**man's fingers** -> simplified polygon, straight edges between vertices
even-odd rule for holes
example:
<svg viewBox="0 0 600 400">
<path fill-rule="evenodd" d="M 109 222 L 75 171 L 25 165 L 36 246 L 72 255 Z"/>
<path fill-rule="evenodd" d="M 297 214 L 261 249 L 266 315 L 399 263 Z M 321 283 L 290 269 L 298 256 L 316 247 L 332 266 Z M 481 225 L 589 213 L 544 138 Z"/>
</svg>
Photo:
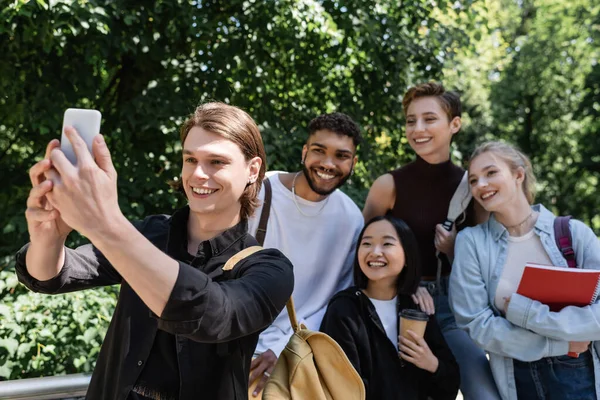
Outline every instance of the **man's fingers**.
<svg viewBox="0 0 600 400">
<path fill-rule="evenodd" d="M 46 181 L 47 180 L 52 182 L 52 187 L 53 187 L 60 182 L 61 182 L 61 178 L 59 174 L 56 169 L 52 168 L 51 168 L 43 173 Z"/>
<path fill-rule="evenodd" d="M 257 379 L 266 371 L 267 367 L 266 363 L 259 362 L 257 365 L 256 363 L 254 367 L 251 366 L 251 372 L 249 380 L 250 383 L 254 382 Z M 254 361 L 258 360 L 258 357 L 256 360 L 252 360 Z"/>
<path fill-rule="evenodd" d="M 30 208 L 32 207 L 43 208 L 44 205 L 41 200 L 51 189 L 52 191 L 53 183 L 50 181 L 44 181 L 31 189 L 29 195 L 27 199 L 27 207 Z"/>
<path fill-rule="evenodd" d="M 55 219 L 59 216 L 59 212 L 56 210 L 46 210 L 39 208 L 30 208 L 28 207 L 25 212 L 27 220 L 32 221 L 41 222 L 45 222 L 50 221 Z"/>
<path fill-rule="evenodd" d="M 271 350 L 267 350 L 251 362 L 251 367 L 250 384 L 258 380 L 257 385 L 256 385 L 252 394 L 254 398 L 263 390 L 277 361 L 277 357 Z"/>
<path fill-rule="evenodd" d="M 42 174 L 52 166 L 50 159 L 50 154 L 53 149 L 60 147 L 60 143 L 56 138 L 48 143 L 45 153 L 44 159 L 40 161 L 31 167 L 29 171 L 30 180 L 33 186 L 37 186 L 43 181 Z"/>
<path fill-rule="evenodd" d="M 258 367 L 252 370 L 249 378 L 249 382 L 252 383 L 262 375 L 264 371 L 264 368 L 260 368 Z"/>
<path fill-rule="evenodd" d="M 71 144 L 77 159 L 77 164 L 82 165 L 88 163 L 93 162 L 92 157 L 85 142 L 74 128 L 69 126 L 65 128 L 65 133 Z"/>
<path fill-rule="evenodd" d="M 52 164 L 49 159 L 44 159 L 35 164 L 30 168 L 29 173 L 30 180 L 33 187 L 38 185 L 44 181 L 43 174 L 50 169 Z"/>
<path fill-rule="evenodd" d="M 262 377 L 255 388 L 253 392 L 253 396 L 255 396 L 255 397 L 262 392 L 262 391 L 266 385 L 267 381 L 268 381 L 269 377 L 263 373 L 263 375 Z"/>
<path fill-rule="evenodd" d="M 55 148 L 59 148 L 60 146 L 60 141 L 57 139 L 53 139 L 53 140 L 49 142 L 46 148 L 46 149 L 44 158 L 49 160 L 51 151 Z"/>
<path fill-rule="evenodd" d="M 257 358 L 252 359 L 250 369 L 252 370 L 256 368 L 257 366 L 261 364 L 262 356 L 263 358 L 262 354 L 261 354 L 256 357 Z"/>
<path fill-rule="evenodd" d="M 112 178 L 116 177 L 116 173 L 109 150 L 102 135 L 98 135 L 94 138 L 93 145 L 93 151 L 95 160 L 98 166 L 104 171 Z"/>
<path fill-rule="evenodd" d="M 52 165 L 58 174 L 55 178 L 58 177 L 63 178 L 75 176 L 77 174 L 77 170 L 66 157 L 63 152 L 55 148 L 51 153 L 50 158 Z"/>
</svg>

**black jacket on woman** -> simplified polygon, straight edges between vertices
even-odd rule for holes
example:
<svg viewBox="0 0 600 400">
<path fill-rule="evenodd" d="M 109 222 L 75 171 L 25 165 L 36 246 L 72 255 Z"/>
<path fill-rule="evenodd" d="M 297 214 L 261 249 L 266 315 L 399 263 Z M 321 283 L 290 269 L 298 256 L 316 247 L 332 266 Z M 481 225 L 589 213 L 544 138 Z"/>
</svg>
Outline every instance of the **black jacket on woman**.
<svg viewBox="0 0 600 400">
<path fill-rule="evenodd" d="M 455 399 L 460 385 L 459 367 L 444 338 L 435 317 L 431 317 L 427 325 L 424 338 L 433 353 L 439 360 L 439 367 L 433 374 L 401 359 L 398 354 L 398 348 L 388 338 L 374 306 L 367 296 L 357 287 L 352 287 L 336 294 L 331 300 L 319 330 L 328 334 L 340 345 L 363 380 L 368 400 L 405 399 Z M 399 295 L 398 299 L 399 311 L 405 308 L 416 308 L 410 297 Z"/>
</svg>

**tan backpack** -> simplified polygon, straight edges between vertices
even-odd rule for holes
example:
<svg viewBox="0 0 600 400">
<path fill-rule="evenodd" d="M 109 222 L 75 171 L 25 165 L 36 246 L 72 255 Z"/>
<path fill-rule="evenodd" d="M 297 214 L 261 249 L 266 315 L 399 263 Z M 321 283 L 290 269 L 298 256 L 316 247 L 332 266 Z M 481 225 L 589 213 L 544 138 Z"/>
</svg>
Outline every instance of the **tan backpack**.
<svg viewBox="0 0 600 400">
<path fill-rule="evenodd" d="M 321 332 L 310 331 L 303 325 L 298 324 L 292 298 L 291 297 L 286 306 L 294 333 L 280 355 L 269 380 L 266 385 L 262 396 L 262 400 L 278 400 L 285 399 L 298 400 L 302 399 L 319 400 L 364 400 L 366 395 L 363 381 L 352 365 L 342 349 L 331 337 Z"/>
</svg>

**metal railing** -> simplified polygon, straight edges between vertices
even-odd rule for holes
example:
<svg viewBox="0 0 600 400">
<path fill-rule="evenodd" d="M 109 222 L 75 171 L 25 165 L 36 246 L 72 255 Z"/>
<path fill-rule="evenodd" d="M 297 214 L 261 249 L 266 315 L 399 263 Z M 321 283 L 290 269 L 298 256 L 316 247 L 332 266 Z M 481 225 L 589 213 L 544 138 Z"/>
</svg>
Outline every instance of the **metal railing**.
<svg viewBox="0 0 600 400">
<path fill-rule="evenodd" d="M 69 398 L 85 396 L 90 380 L 91 376 L 82 374 L 24 379 L 0 382 L 0 399 L 5 400 L 44 400 Z"/>
</svg>

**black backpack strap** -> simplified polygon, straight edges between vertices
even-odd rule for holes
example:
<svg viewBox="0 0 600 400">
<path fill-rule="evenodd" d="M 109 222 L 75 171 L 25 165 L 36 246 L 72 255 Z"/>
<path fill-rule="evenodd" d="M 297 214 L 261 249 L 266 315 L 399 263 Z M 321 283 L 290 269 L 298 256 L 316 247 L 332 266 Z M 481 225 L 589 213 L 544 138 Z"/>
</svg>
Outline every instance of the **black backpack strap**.
<svg viewBox="0 0 600 400">
<path fill-rule="evenodd" d="M 265 192 L 265 196 L 263 202 L 263 206 L 261 214 L 257 231 L 255 237 L 261 247 L 263 245 L 266 235 L 267 225 L 270 213 L 270 209 L 272 194 L 272 189 L 271 184 L 268 178 L 263 180 Z"/>
<path fill-rule="evenodd" d="M 560 216 L 555 218 L 554 223 L 554 228 L 555 238 L 556 244 L 563 256 L 566 260 L 569 268 L 576 268 L 576 260 L 574 251 L 572 245 L 572 237 L 569 222 L 572 216 Z"/>
</svg>

